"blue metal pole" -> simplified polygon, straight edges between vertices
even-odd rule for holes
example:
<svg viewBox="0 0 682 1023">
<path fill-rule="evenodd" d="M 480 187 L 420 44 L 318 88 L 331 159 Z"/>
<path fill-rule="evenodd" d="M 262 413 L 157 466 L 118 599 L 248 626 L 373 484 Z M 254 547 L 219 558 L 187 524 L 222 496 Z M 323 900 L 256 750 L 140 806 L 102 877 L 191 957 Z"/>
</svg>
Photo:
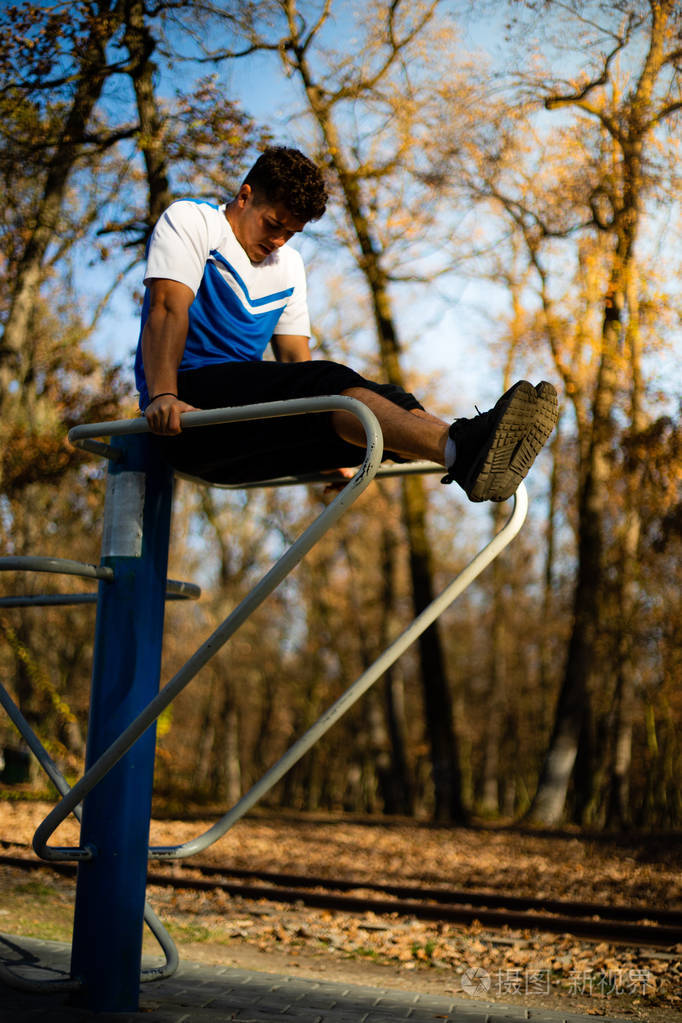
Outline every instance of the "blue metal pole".
<svg viewBox="0 0 682 1023">
<path fill-rule="evenodd" d="M 172 494 L 172 471 L 153 456 L 150 436 L 134 435 L 112 439 L 115 446 L 124 451 L 121 460 L 109 462 L 101 563 L 113 569 L 113 581 L 100 581 L 96 626 L 86 763 L 92 765 L 158 692 L 159 684 Z M 93 858 L 79 863 L 70 974 L 84 984 L 76 999 L 91 1010 L 106 1012 L 137 1011 L 138 1006 L 156 729 L 152 725 L 84 800 L 80 844 L 93 848 Z"/>
</svg>

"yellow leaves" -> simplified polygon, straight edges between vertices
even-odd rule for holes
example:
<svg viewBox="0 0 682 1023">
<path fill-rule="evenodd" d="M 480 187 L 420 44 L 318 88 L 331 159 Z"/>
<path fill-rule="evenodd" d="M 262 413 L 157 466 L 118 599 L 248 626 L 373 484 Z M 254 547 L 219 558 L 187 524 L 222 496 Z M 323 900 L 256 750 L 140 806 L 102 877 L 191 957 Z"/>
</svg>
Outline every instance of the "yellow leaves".
<svg viewBox="0 0 682 1023">
<path fill-rule="evenodd" d="M 171 731 L 173 720 L 173 705 L 170 705 L 162 711 L 157 720 L 156 730 L 157 738 L 160 739 L 167 735 Z"/>
<path fill-rule="evenodd" d="M 46 696 L 62 722 L 74 722 L 76 719 L 67 701 L 59 692 L 44 670 L 36 661 L 31 651 L 23 644 L 16 631 L 3 616 L 0 620 L 0 630 L 6 643 L 10 646 L 15 656 L 24 666 L 36 691 L 42 695 Z"/>
</svg>

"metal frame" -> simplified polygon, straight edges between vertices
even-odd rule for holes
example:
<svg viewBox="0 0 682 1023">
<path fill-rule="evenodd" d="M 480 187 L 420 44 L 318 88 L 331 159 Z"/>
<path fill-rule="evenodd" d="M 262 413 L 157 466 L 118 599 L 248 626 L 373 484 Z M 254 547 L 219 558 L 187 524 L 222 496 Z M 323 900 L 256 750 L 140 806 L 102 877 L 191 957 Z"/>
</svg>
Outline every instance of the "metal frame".
<svg viewBox="0 0 682 1023">
<path fill-rule="evenodd" d="M 162 689 L 140 703 L 127 719 L 92 747 L 89 728 L 89 749 L 85 775 L 69 790 L 30 729 L 8 696 L 1 701 L 54 782 L 62 798 L 36 830 L 32 847 L 45 860 L 78 860 L 80 888 L 81 874 L 96 877 L 93 889 L 100 897 L 112 880 L 99 866 L 107 859 L 108 844 L 117 840 L 107 823 L 112 801 L 111 777 L 120 776 L 114 786 L 125 786 L 128 759 L 146 744 L 142 771 L 150 777 L 142 827 L 148 830 L 151 798 L 150 780 L 153 769 L 153 727 L 157 718 L 193 678 L 377 476 L 399 476 L 407 473 L 442 472 L 442 468 L 429 462 L 379 468 L 384 446 L 378 421 L 366 406 L 352 398 L 334 396 L 188 413 L 182 416 L 183 429 L 228 422 L 343 409 L 357 415 L 365 431 L 367 447 L 362 465 L 332 501 Z M 125 876 L 146 877 L 146 859 L 178 859 L 190 856 L 214 843 L 262 797 L 366 691 L 512 540 L 521 528 L 527 512 L 527 493 L 522 483 L 514 497 L 513 511 L 502 529 L 443 591 L 233 808 L 206 832 L 181 846 L 140 848 L 139 836 Z M 90 921 L 80 920 L 78 888 L 74 938 L 79 975 L 66 983 L 81 989 L 89 1007 L 111 1011 L 135 1011 L 141 973 L 139 961 L 122 966 L 101 947 L 94 956 L 90 950 L 94 909 L 90 890 L 84 880 L 81 906 L 89 905 Z M 148 433 L 147 421 L 142 418 L 75 427 L 68 436 L 72 443 L 109 459 L 110 478 L 130 470 L 130 446 L 149 439 L 131 436 Z M 99 642 L 109 649 L 116 644 L 122 604 L 113 594 L 120 574 L 134 562 L 133 549 L 106 553 L 104 547 L 101 567 L 71 563 L 65 571 L 99 579 Z M 79 847 L 56 848 L 47 844 L 60 823 L 82 803 L 86 814 L 109 785 L 109 795 L 92 814 L 96 821 L 94 842 L 83 825 Z M 154 517 L 145 512 L 145 525 L 136 532 L 135 517 L 143 514 L 134 497 L 114 512 L 120 520 L 114 530 L 130 545 L 152 528 Z M 167 977 L 178 960 L 167 947 L 166 936 L 140 904 L 139 912 L 151 925 L 166 954 L 166 965 L 151 973 Z M 246 486 L 278 486 L 332 479 L 329 475 L 286 478 Z M 105 690 L 127 683 L 100 666 Z M 0 568 L 32 569 L 23 559 L 0 559 Z M 150 467 L 144 453 L 131 471 L 145 479 Z M 93 672 L 92 708 L 106 697 L 98 691 L 97 664 Z M 151 659 L 160 658 L 161 634 L 151 638 Z M 167 538 L 162 527 L 157 546 L 167 557 Z M 118 821 L 124 832 L 132 820 L 129 814 Z M 103 972 L 108 971 L 110 981 L 101 995 Z M 32 570 L 59 571 L 60 567 L 41 568 L 34 564 Z M 191 584 L 175 584 L 190 595 Z M 130 602 L 136 589 L 127 591 L 123 600 Z M 133 812 L 136 820 L 141 810 L 137 801 Z M 106 505 L 115 502 L 115 486 Z M 41 983 L 22 981 L 33 989 Z M 123 884 L 123 876 L 117 876 L 117 888 Z M 102 437 L 113 438 L 113 444 L 101 441 Z M 115 609 L 106 615 L 107 602 Z M 158 670 L 152 684 L 158 688 Z M 158 599 L 163 605 L 164 586 Z"/>
</svg>

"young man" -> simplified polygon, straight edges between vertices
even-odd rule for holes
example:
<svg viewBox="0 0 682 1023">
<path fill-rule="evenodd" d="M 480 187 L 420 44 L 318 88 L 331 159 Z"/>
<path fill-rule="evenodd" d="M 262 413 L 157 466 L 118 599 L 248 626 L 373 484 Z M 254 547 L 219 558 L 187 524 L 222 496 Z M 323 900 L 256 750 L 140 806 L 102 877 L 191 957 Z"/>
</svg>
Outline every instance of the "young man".
<svg viewBox="0 0 682 1023">
<path fill-rule="evenodd" d="M 181 431 L 180 414 L 199 408 L 214 408 L 338 393 L 356 398 L 375 412 L 384 435 L 385 458 L 434 460 L 447 470 L 442 482 L 458 482 L 472 501 L 502 501 L 514 494 L 557 422 L 557 395 L 551 384 L 516 383 L 490 411 L 449 425 L 427 412 L 414 396 L 395 386 L 378 384 L 335 362 L 311 359 L 305 273 L 300 255 L 285 243 L 325 211 L 327 194 L 320 170 L 298 150 L 273 146 L 259 157 L 231 202 L 220 207 L 184 199 L 171 205 L 157 224 L 150 242 L 145 280 L 146 294 L 135 368 L 141 407 L 166 459 L 178 470 L 214 483 L 246 482 L 359 464 L 365 433 L 357 418 L 343 411 L 218 426 Z M 269 342 L 277 361 L 261 361 Z"/>
</svg>

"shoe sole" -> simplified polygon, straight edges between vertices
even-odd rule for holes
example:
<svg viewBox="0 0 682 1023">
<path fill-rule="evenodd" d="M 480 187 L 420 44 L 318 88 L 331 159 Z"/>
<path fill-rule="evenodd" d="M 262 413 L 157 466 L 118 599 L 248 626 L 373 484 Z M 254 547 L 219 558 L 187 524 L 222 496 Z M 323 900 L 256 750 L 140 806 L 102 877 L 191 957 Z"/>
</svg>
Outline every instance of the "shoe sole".
<svg viewBox="0 0 682 1023">
<path fill-rule="evenodd" d="M 501 502 L 511 497 L 525 478 L 533 464 L 552 432 L 558 420 L 558 402 L 555 388 L 547 382 L 542 382 L 535 387 L 526 381 L 521 381 L 508 391 L 501 401 L 499 418 L 487 447 L 480 454 L 476 470 L 472 475 L 472 481 L 467 489 L 470 500 L 476 502 L 487 501 Z"/>
</svg>

